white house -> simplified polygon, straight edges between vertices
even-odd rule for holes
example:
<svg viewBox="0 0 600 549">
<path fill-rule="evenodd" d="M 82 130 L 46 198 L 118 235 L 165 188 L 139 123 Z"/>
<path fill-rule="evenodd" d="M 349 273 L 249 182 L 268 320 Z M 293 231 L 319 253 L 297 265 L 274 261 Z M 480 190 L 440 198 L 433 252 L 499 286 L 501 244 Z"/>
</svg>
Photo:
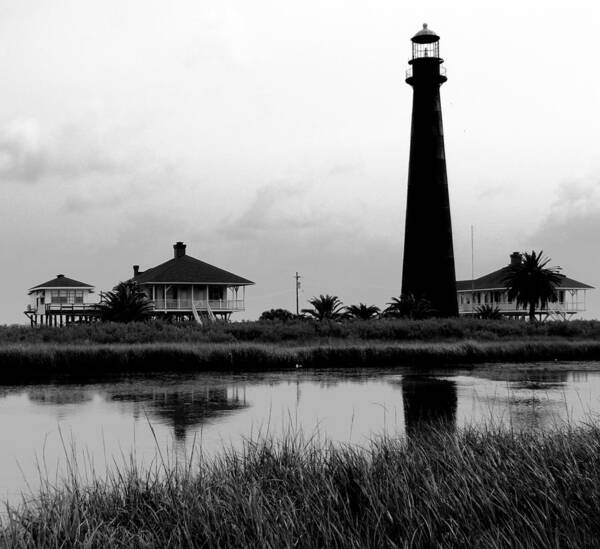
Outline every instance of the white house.
<svg viewBox="0 0 600 549">
<path fill-rule="evenodd" d="M 133 266 L 134 276 L 132 280 L 140 285 L 154 304 L 156 316 L 171 317 L 199 321 L 202 316 L 213 319 L 216 315 L 228 319 L 232 313 L 245 310 L 245 288 L 254 282 L 199 260 L 186 254 L 186 245 L 182 242 L 177 242 L 173 247 L 175 257 L 157 266 L 140 272 L 138 264 Z"/>
<path fill-rule="evenodd" d="M 508 291 L 504 282 L 509 265 L 474 280 L 462 280 L 456 282 L 459 315 L 464 316 L 477 315 L 479 307 L 486 305 L 497 308 L 503 316 L 514 318 L 524 317 L 528 315 L 528 311 L 522 308 L 517 308 L 516 301 L 508 301 Z M 594 288 L 590 285 L 577 281 L 568 277 L 564 277 L 558 286 L 558 301 L 554 303 L 549 303 L 545 309 L 538 308 L 537 313 L 541 319 L 551 318 L 558 319 L 570 319 L 573 315 L 586 311 L 586 292 Z M 519 264 L 523 258 L 519 252 L 515 252 L 510 255 L 511 264 Z"/>
<path fill-rule="evenodd" d="M 97 316 L 97 303 L 89 303 L 89 297 L 95 291 L 93 286 L 67 277 L 59 273 L 55 278 L 29 289 L 28 294 L 31 300 L 25 311 L 25 315 L 29 318 L 32 326 L 39 325 L 51 325 L 55 326 L 77 321 L 89 321 Z"/>
</svg>

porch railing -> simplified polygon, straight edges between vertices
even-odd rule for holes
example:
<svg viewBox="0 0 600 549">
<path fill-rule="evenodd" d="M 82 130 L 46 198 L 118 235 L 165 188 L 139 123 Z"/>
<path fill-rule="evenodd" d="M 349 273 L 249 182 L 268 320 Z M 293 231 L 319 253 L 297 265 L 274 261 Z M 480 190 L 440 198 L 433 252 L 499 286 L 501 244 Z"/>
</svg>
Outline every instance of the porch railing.
<svg viewBox="0 0 600 549">
<path fill-rule="evenodd" d="M 198 311 L 206 311 L 210 308 L 211 310 L 216 312 L 225 311 L 244 311 L 244 300 L 194 300 L 194 305 Z M 192 299 L 154 299 L 155 310 L 180 310 L 192 311 Z"/>
<path fill-rule="evenodd" d="M 516 303 L 504 301 L 503 302 L 473 303 L 459 303 L 459 313 L 466 313 L 477 312 L 477 309 L 482 306 L 490 306 L 493 308 L 498 308 L 501 313 L 525 313 L 528 311 L 522 307 L 517 308 Z M 586 308 L 585 301 L 569 301 L 550 303 L 543 310 L 538 306 L 535 311 L 540 313 L 548 312 L 552 313 L 556 312 L 561 313 L 580 312 L 584 312 Z"/>
<path fill-rule="evenodd" d="M 81 303 L 77 304 L 65 304 L 52 303 L 40 306 L 44 307 L 46 312 L 59 311 L 69 312 L 72 311 L 93 311 L 98 309 L 98 304 Z"/>
</svg>

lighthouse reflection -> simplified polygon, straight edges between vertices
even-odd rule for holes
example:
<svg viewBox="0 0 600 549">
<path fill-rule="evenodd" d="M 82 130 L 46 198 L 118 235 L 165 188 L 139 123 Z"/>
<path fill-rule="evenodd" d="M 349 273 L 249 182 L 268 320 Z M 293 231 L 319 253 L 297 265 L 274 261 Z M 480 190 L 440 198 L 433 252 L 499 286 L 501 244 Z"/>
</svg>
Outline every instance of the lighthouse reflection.
<svg viewBox="0 0 600 549">
<path fill-rule="evenodd" d="M 128 393 L 116 393 L 109 396 L 111 401 L 115 402 L 134 403 L 134 416 L 146 415 L 150 421 L 170 426 L 177 441 L 184 441 L 188 432 L 228 414 L 248 407 L 244 387 L 222 385 L 224 386 L 197 387 L 193 389 L 177 388 L 153 389 Z"/>
<path fill-rule="evenodd" d="M 456 426 L 457 390 L 455 381 L 427 376 L 404 376 L 402 383 L 403 404 L 406 434 L 412 437 L 427 428 L 438 427 L 454 430 Z"/>
</svg>

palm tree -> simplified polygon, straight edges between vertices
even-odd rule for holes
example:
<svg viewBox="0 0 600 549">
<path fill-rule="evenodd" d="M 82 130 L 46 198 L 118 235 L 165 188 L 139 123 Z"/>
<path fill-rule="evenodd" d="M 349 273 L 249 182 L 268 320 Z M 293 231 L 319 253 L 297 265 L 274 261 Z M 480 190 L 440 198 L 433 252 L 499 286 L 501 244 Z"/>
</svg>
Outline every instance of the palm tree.
<svg viewBox="0 0 600 549">
<path fill-rule="evenodd" d="M 508 301 L 516 300 L 517 307 L 529 308 L 529 321 L 535 321 L 536 308 L 538 303 L 543 310 L 549 302 L 556 302 L 558 298 L 556 288 L 564 277 L 560 272 L 560 267 L 545 267 L 551 259 L 543 258 L 543 250 L 538 253 L 532 250 L 531 254 L 523 253 L 521 262 L 512 264 L 507 267 L 504 279 L 504 283 L 508 291 Z"/>
<path fill-rule="evenodd" d="M 391 297 L 392 302 L 387 303 L 388 307 L 383 312 L 384 316 L 400 318 L 419 319 L 429 318 L 435 316 L 437 312 L 429 300 L 422 298 L 416 298 L 411 294 L 404 294 L 399 297 Z"/>
<path fill-rule="evenodd" d="M 374 305 L 369 306 L 365 304 L 361 303 L 358 305 L 353 305 L 346 307 L 346 312 L 349 317 L 362 320 L 369 320 L 377 317 L 380 312 L 380 308 Z"/>
<path fill-rule="evenodd" d="M 131 281 L 121 282 L 110 291 L 104 294 L 104 299 L 99 305 L 100 313 L 102 320 L 118 322 L 127 322 L 143 320 L 150 316 L 154 309 L 153 303 L 148 298 L 144 292 L 136 282 Z"/>
<path fill-rule="evenodd" d="M 476 308 L 475 313 L 477 318 L 481 319 L 492 320 L 497 320 L 502 318 L 502 314 L 499 308 L 496 306 L 486 304 L 480 306 Z"/>
<path fill-rule="evenodd" d="M 327 294 L 322 296 L 322 294 L 318 297 L 314 297 L 308 301 L 313 307 L 313 309 L 302 309 L 301 312 L 309 315 L 319 320 L 337 320 L 344 317 L 344 305 L 338 297 Z"/>
</svg>

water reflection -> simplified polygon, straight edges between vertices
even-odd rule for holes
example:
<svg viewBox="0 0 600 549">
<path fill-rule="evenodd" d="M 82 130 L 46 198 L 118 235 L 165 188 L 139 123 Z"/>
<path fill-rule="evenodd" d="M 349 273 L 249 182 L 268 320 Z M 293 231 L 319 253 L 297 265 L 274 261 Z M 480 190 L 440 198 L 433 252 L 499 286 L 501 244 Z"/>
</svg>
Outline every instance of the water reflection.
<svg viewBox="0 0 600 549">
<path fill-rule="evenodd" d="M 29 399 L 36 404 L 41 405 L 59 406 L 64 405 L 81 404 L 93 400 L 94 393 L 89 390 L 74 389 L 68 390 L 57 390 L 56 387 L 43 387 L 41 388 L 35 388 L 28 390 L 27 394 Z"/>
<path fill-rule="evenodd" d="M 406 376 L 402 381 L 403 406 L 406 432 L 409 436 L 414 435 L 425 428 L 431 426 L 440 426 L 450 429 L 454 429 L 456 425 L 457 402 L 458 402 L 456 383 L 452 380 L 426 376 Z"/>
<path fill-rule="evenodd" d="M 557 364 L 554 370 L 533 366 L 527 370 L 498 365 L 476 371 L 430 371 L 427 375 L 404 369 L 332 370 L 299 370 L 261 374 L 214 374 L 125 377 L 102 383 L 0 387 L 0 430 L 3 440 L 3 450 L 0 454 L 0 501 L 11 495 L 16 499 L 25 479 L 34 487 L 39 476 L 34 456 L 43 454 L 48 463 L 48 470 L 58 470 L 61 461 L 71 438 L 94 459 L 99 468 L 133 452 L 145 459 L 156 456 L 156 446 L 173 444 L 176 451 L 187 451 L 198 433 L 205 454 L 218 454 L 226 444 L 240 447 L 242 439 L 251 438 L 259 432 L 278 437 L 297 427 L 310 437 L 316 431 L 331 441 L 362 444 L 383 432 L 411 436 L 424 426 L 440 423 L 450 429 L 493 422 L 516 430 L 553 427 L 566 419 L 574 423 L 586 422 L 600 410 L 600 362 L 593 371 L 589 365 L 579 371 L 575 365 Z"/>
<path fill-rule="evenodd" d="M 539 369 L 528 371 L 523 371 L 506 368 L 498 368 L 485 373 L 484 378 L 489 381 L 506 382 L 513 384 L 515 387 L 519 386 L 524 387 L 528 384 L 534 384 L 535 388 L 539 388 L 543 386 L 545 388 L 560 388 L 570 380 L 581 381 L 587 380 L 587 372 L 575 372 L 559 369 L 555 370 Z M 586 377 L 573 377 L 578 375 Z"/>
<path fill-rule="evenodd" d="M 547 391 L 556 389 L 559 390 L 563 388 L 568 380 L 569 372 L 563 371 L 558 371 L 554 372 L 550 371 L 541 371 L 522 379 L 514 380 L 514 389 L 524 389 L 533 390 L 542 389 Z"/>
<path fill-rule="evenodd" d="M 176 440 L 184 441 L 189 430 L 196 430 L 199 426 L 233 411 L 244 409 L 248 406 L 244 388 L 240 389 L 237 385 L 230 387 L 223 385 L 186 389 L 164 389 L 152 388 L 130 392 L 108 392 L 107 397 L 111 402 L 120 402 L 133 403 L 133 414 L 137 417 L 144 415 L 152 422 L 157 422 L 171 427 Z"/>
</svg>

